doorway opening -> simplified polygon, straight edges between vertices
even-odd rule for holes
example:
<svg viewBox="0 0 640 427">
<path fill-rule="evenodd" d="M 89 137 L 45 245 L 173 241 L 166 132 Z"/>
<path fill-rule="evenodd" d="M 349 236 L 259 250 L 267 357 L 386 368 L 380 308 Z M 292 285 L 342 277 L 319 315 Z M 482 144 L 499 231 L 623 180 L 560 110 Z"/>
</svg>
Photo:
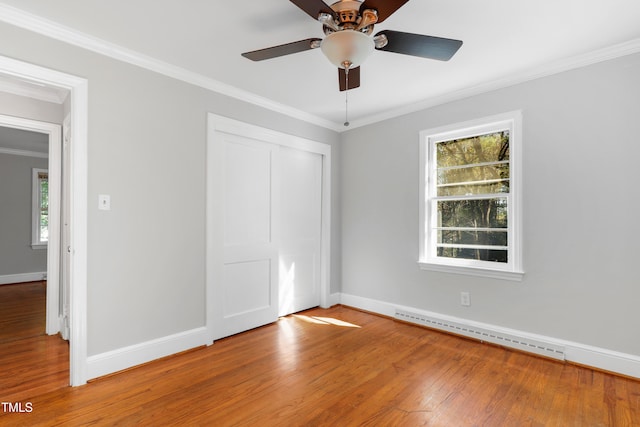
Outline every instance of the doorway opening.
<svg viewBox="0 0 640 427">
<path fill-rule="evenodd" d="M 73 142 L 70 147 L 68 171 L 69 171 L 68 193 L 69 243 L 66 248 L 61 247 L 60 241 L 61 231 L 49 229 L 50 235 L 58 238 L 57 248 L 50 242 L 47 267 L 47 281 L 60 278 L 61 256 L 63 249 L 68 255 L 68 337 L 70 342 L 69 355 L 69 384 L 73 386 L 85 384 L 87 380 L 86 295 L 87 263 L 87 139 L 88 83 L 85 79 L 35 65 L 0 56 L 0 78 L 21 82 L 27 86 L 68 92 L 69 110 L 69 134 L 73 136 Z M 47 333 L 56 333 L 61 328 L 59 288 L 47 293 L 47 305 L 51 310 L 47 309 Z M 47 128 L 44 132 L 58 137 L 50 138 L 49 164 L 62 164 L 62 143 L 60 125 L 54 128 Z M 26 128 L 42 132 L 44 124 L 33 124 L 30 120 L 7 115 L 3 118 L 11 127 Z M 60 226 L 61 222 L 59 215 L 56 219 L 49 217 L 50 227 Z M 50 206 L 50 212 L 61 213 L 60 205 L 54 207 Z M 57 180 L 57 191 L 61 191 L 61 181 Z M 60 202 L 62 198 L 56 198 L 55 202 Z"/>
<path fill-rule="evenodd" d="M 11 274 L 4 276 L 7 281 L 16 283 L 40 280 L 46 280 L 46 311 L 45 332 L 50 335 L 58 333 L 60 329 L 60 275 L 60 210 L 62 193 L 61 182 L 62 175 L 61 152 L 61 125 L 18 117 L 0 115 L 0 126 L 4 134 L 16 144 L 12 147 L 9 140 L 5 141 L 3 150 L 4 154 L 18 160 L 28 158 L 29 162 L 22 161 L 24 167 L 30 165 L 33 172 L 31 189 L 32 213 L 31 246 L 35 263 L 43 256 L 37 252 L 46 251 L 46 265 L 44 277 L 37 277 L 41 272 L 27 272 L 27 274 Z M 48 204 L 45 218 L 36 218 L 42 214 L 35 211 L 36 207 L 41 208 L 43 196 L 40 191 L 46 178 L 46 183 Z M 48 223 L 46 237 L 37 236 L 39 232 L 38 228 L 44 220 Z M 37 145 L 42 139 L 46 140 L 46 152 L 43 153 Z M 19 174 L 4 185 L 20 184 Z M 35 142 L 32 147 L 23 147 L 27 140 Z M 37 168 L 38 164 L 47 168 Z M 22 148 L 31 148 L 37 152 Z"/>
</svg>

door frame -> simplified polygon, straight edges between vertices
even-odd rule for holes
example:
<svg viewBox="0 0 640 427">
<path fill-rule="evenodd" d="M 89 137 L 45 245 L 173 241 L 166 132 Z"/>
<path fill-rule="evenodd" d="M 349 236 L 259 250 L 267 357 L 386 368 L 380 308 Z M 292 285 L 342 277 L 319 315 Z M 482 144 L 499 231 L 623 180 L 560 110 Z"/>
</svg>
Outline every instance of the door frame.
<svg viewBox="0 0 640 427">
<path fill-rule="evenodd" d="M 223 273 L 222 269 L 224 256 L 224 208 L 223 204 L 224 184 L 224 139 L 221 134 L 230 134 L 322 155 L 321 233 L 320 274 L 320 306 L 324 308 L 330 307 L 330 272 L 331 206 L 331 146 L 326 144 L 254 125 L 208 112 L 207 120 L 206 189 L 206 324 L 211 343 L 213 342 L 215 327 L 216 311 L 220 310 L 219 301 L 215 300 L 215 284 L 222 280 Z"/>
<path fill-rule="evenodd" d="M 61 214 L 60 210 L 62 193 L 61 188 L 61 125 L 19 117 L 4 115 L 0 115 L 0 126 L 44 134 L 48 136 L 48 159 L 49 203 L 49 238 L 47 246 L 47 267 L 46 308 L 45 332 L 49 335 L 57 334 L 60 330 L 60 312 L 59 308 L 61 244 L 60 225 Z"/>
<path fill-rule="evenodd" d="M 71 149 L 70 182 L 70 226 L 71 244 L 69 250 L 71 254 L 70 295 L 70 352 L 70 385 L 77 386 L 85 384 L 87 380 L 87 223 L 88 212 L 87 185 L 88 167 L 87 144 L 88 138 L 88 83 L 86 79 L 10 58 L 0 55 L 0 74 L 9 75 L 50 87 L 60 88 L 69 91 L 71 128 L 74 139 Z"/>
</svg>

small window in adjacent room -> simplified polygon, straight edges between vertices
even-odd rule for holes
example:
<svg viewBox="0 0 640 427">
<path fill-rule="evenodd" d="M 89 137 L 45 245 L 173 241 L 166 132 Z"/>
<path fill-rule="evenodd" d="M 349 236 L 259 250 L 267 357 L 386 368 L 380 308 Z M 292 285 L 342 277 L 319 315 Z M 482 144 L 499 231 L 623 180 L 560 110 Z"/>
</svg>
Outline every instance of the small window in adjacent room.
<svg viewBox="0 0 640 427">
<path fill-rule="evenodd" d="M 521 247 L 522 243 L 520 202 L 521 196 L 521 163 L 520 159 L 521 141 L 521 112 L 513 112 L 492 117 L 421 132 L 420 239 L 419 265 L 424 269 L 521 281 L 522 273 Z"/>
<path fill-rule="evenodd" d="M 44 169 L 33 168 L 32 171 L 32 246 L 34 249 L 47 247 L 48 239 L 48 171 Z"/>
</svg>

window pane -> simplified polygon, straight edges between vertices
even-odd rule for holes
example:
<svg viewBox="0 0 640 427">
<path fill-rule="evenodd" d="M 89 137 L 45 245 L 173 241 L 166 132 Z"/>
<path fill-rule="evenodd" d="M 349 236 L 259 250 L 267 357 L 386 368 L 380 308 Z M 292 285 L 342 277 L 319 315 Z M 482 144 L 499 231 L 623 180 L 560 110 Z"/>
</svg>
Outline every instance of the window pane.
<svg viewBox="0 0 640 427">
<path fill-rule="evenodd" d="M 47 242 L 48 240 L 48 214 L 43 212 L 40 216 L 40 241 L 43 242 Z"/>
<path fill-rule="evenodd" d="M 40 229 L 40 242 L 48 242 L 48 179 L 46 175 L 40 177 L 40 222 L 39 221 Z"/>
<path fill-rule="evenodd" d="M 437 251 L 439 257 L 476 260 L 497 262 L 504 263 L 508 263 L 508 254 L 506 250 L 471 249 L 463 248 L 444 248 L 440 247 Z"/>
<path fill-rule="evenodd" d="M 495 231 L 475 231 L 453 230 L 438 230 L 438 243 L 451 244 L 471 245 L 494 246 L 507 246 L 507 232 Z"/>
<path fill-rule="evenodd" d="M 493 199 L 479 199 L 447 201 L 437 201 L 437 227 L 461 227 L 484 228 L 507 228 L 507 198 L 495 198 Z"/>
<path fill-rule="evenodd" d="M 41 178 L 40 181 L 40 206 L 41 210 L 47 210 L 48 208 L 48 179 L 46 178 Z"/>
<path fill-rule="evenodd" d="M 500 161 L 509 160 L 509 130 L 461 139 L 441 142 L 436 144 L 436 156 L 438 168 Z"/>
</svg>

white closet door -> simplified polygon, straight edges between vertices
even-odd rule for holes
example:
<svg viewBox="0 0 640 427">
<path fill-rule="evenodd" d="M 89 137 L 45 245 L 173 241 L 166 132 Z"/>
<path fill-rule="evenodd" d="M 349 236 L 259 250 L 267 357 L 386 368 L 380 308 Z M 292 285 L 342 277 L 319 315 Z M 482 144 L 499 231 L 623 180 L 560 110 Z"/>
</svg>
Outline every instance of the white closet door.
<svg viewBox="0 0 640 427">
<path fill-rule="evenodd" d="M 322 281 L 328 276 L 328 260 L 324 258 L 328 243 L 329 213 L 328 180 L 325 175 L 330 166 L 329 150 L 323 145 L 216 116 L 209 116 L 211 129 L 207 151 L 207 324 L 212 341 L 276 321 L 279 315 L 284 315 L 320 305 L 322 300 L 321 290 L 326 291 L 326 286 Z"/>
<path fill-rule="evenodd" d="M 216 335 L 223 337 L 257 327 L 277 320 L 278 312 L 278 265 L 277 220 L 278 194 L 277 159 L 278 146 L 234 135 L 227 135 L 225 139 L 224 152 L 224 253 L 222 281 L 222 291 L 217 294 L 223 298 L 222 304 L 223 314 L 222 329 Z"/>
<path fill-rule="evenodd" d="M 322 191 L 322 156 L 319 154 L 281 146 L 279 153 L 279 166 L 281 202 L 279 219 L 280 223 L 279 248 L 279 315 L 285 315 L 313 307 L 318 306 L 320 302 L 321 211 Z"/>
</svg>

